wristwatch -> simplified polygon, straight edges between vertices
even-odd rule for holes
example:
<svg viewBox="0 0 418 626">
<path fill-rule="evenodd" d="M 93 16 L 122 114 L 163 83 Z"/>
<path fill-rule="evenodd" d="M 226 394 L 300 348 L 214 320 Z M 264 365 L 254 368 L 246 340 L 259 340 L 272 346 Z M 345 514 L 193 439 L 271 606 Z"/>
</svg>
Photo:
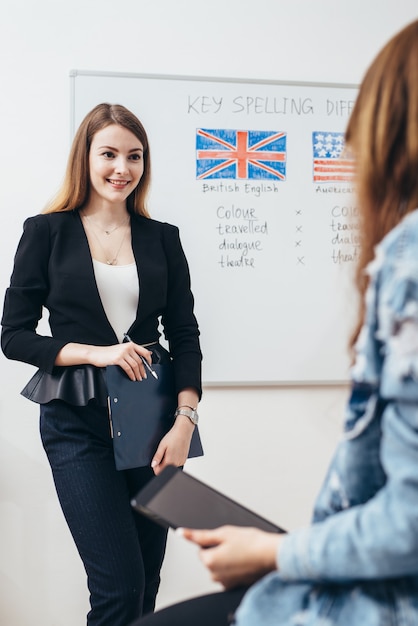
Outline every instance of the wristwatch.
<svg viewBox="0 0 418 626">
<path fill-rule="evenodd" d="M 177 408 L 174 415 L 176 417 L 179 415 L 183 415 L 187 416 L 194 425 L 198 425 L 199 418 L 198 414 L 196 410 L 191 408 Z"/>
</svg>

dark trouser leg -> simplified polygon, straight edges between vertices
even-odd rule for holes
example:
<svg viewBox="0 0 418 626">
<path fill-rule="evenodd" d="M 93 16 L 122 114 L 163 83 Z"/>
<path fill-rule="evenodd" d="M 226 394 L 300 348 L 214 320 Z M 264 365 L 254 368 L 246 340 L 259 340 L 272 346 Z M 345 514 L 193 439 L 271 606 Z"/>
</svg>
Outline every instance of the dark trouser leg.
<svg viewBox="0 0 418 626">
<path fill-rule="evenodd" d="M 167 530 L 142 515 L 134 513 L 134 519 L 139 539 L 145 574 L 145 583 L 142 614 L 146 614 L 154 610 L 156 598 L 160 583 L 160 572 L 164 558 L 167 538 Z M 130 499 L 155 475 L 150 468 L 138 468 L 140 469 L 129 470 L 125 472 L 127 480 Z"/>
<path fill-rule="evenodd" d="M 145 595 L 147 606 L 152 609 L 159 580 L 159 571 L 165 550 L 166 532 L 161 527 L 147 528 L 132 509 L 130 502 L 131 496 L 153 476 L 152 470 L 148 467 L 119 473 L 115 468 L 107 414 L 106 410 L 95 406 L 73 407 L 57 401 L 41 407 L 41 436 L 51 466 L 60 504 L 87 572 L 91 606 L 87 622 L 89 626 L 124 626 L 141 615 Z M 145 580 L 148 573 L 151 577 L 149 583 Z"/>
<path fill-rule="evenodd" d="M 134 622 L 128 626 L 228 626 L 233 623 L 233 618 L 234 614 L 246 590 L 247 589 L 241 588 L 234 590 L 211 594 L 191 599 L 168 607 Z"/>
</svg>

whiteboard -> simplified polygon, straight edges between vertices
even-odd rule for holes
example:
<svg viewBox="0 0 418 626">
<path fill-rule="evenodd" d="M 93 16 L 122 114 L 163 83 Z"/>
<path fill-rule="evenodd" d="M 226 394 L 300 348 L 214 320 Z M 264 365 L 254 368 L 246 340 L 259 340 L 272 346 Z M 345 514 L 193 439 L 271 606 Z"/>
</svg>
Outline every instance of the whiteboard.
<svg viewBox="0 0 418 626">
<path fill-rule="evenodd" d="M 100 102 L 122 103 L 141 119 L 149 136 L 152 165 L 152 187 L 149 205 L 152 218 L 177 224 L 189 263 L 203 354 L 203 385 L 339 384 L 348 381 L 347 343 L 357 307 L 350 282 L 358 252 L 358 225 L 352 178 L 352 164 L 340 155 L 344 130 L 358 92 L 355 85 L 284 82 L 98 72 L 73 70 L 71 74 L 71 130 L 73 134 L 87 112 Z"/>
</svg>

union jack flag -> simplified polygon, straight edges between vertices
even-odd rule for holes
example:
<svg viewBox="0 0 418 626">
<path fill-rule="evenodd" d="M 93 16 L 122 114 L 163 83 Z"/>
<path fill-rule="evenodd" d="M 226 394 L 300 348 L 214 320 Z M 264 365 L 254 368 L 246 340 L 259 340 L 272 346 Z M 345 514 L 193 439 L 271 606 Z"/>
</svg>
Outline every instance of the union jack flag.
<svg viewBox="0 0 418 626">
<path fill-rule="evenodd" d="M 272 179 L 284 181 L 286 177 L 286 132 L 267 131 L 216 129 L 196 129 L 196 175 L 197 179 L 221 178 L 226 179 Z"/>
<path fill-rule="evenodd" d="M 316 131 L 312 133 L 313 151 L 313 180 L 316 182 L 337 182 L 352 181 L 354 174 L 354 161 L 346 156 L 342 155 L 344 147 L 344 133 L 340 132 L 324 132 Z"/>
</svg>

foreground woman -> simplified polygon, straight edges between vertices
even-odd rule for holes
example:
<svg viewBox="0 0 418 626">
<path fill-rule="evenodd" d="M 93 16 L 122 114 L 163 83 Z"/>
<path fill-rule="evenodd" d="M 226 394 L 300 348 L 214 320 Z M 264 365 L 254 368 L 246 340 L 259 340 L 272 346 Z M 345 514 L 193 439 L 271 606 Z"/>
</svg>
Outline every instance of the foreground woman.
<svg viewBox="0 0 418 626">
<path fill-rule="evenodd" d="M 337 449 L 315 507 L 312 526 L 286 535 L 274 535 L 254 529 L 227 527 L 209 531 L 184 530 L 184 536 L 203 548 L 199 555 L 216 580 L 227 590 L 170 607 L 138 622 L 139 626 L 222 626 L 232 622 L 238 626 L 415 626 L 418 622 L 418 20 L 394 37 L 380 52 L 365 75 L 346 133 L 346 142 L 356 159 L 358 201 L 360 213 L 362 239 L 360 260 L 357 272 L 357 287 L 362 303 L 352 343 L 355 355 L 352 371 L 352 389 L 346 410 L 343 440 Z"/>
</svg>

